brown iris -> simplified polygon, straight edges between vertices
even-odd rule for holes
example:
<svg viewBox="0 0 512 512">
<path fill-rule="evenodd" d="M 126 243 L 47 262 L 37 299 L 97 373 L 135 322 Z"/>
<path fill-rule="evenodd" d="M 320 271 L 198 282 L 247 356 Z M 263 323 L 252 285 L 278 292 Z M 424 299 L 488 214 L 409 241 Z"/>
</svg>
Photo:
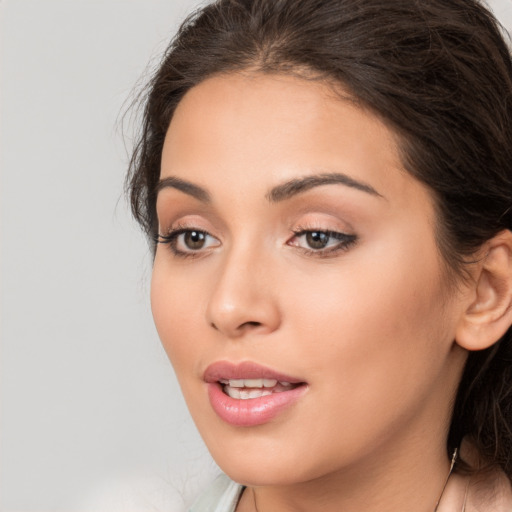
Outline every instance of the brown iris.
<svg viewBox="0 0 512 512">
<path fill-rule="evenodd" d="M 197 250 L 202 249 L 204 245 L 206 240 L 206 234 L 200 231 L 189 231 L 184 234 L 184 242 L 187 247 L 192 250 Z"/>
<path fill-rule="evenodd" d="M 306 234 L 306 241 L 309 247 L 313 249 L 320 249 L 324 248 L 327 244 L 329 240 L 330 236 L 324 232 L 311 231 Z"/>
</svg>

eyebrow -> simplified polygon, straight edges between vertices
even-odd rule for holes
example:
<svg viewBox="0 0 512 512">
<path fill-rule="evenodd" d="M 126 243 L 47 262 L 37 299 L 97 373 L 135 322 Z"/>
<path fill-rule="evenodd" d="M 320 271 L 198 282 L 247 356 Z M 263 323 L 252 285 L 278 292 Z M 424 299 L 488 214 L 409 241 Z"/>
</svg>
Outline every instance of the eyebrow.
<svg viewBox="0 0 512 512">
<path fill-rule="evenodd" d="M 290 198 L 313 188 L 320 186 L 334 184 L 340 184 L 369 194 L 374 196 L 383 198 L 384 197 L 368 184 L 354 179 L 349 176 L 342 173 L 324 173 L 316 175 L 293 179 L 275 187 L 266 195 L 267 199 L 271 202 L 279 202 Z"/>
<path fill-rule="evenodd" d="M 289 199 L 294 196 L 316 187 L 333 184 L 341 184 L 369 194 L 374 196 L 383 198 L 383 196 L 379 193 L 370 185 L 354 179 L 349 176 L 342 173 L 323 173 L 316 175 L 293 179 L 274 187 L 266 194 L 266 198 L 271 202 L 280 202 Z M 207 190 L 197 185 L 177 177 L 172 176 L 161 179 L 158 183 L 155 190 L 156 194 L 160 191 L 166 188 L 173 188 L 193 197 L 204 203 L 211 203 L 211 197 Z"/>
<path fill-rule="evenodd" d="M 155 192 L 157 194 L 162 190 L 166 188 L 172 188 L 176 189 L 197 199 L 202 202 L 207 203 L 211 203 L 211 198 L 209 193 L 203 188 L 185 180 L 172 176 L 158 180 Z"/>
</svg>

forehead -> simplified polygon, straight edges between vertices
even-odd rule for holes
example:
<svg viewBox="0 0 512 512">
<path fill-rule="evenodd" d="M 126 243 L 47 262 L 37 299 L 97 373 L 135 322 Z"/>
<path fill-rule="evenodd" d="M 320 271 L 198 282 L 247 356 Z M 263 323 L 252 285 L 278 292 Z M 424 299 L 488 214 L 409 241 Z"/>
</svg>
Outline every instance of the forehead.
<svg viewBox="0 0 512 512">
<path fill-rule="evenodd" d="M 396 136 L 380 119 L 358 106 L 331 86 L 320 82 L 285 75 L 237 74 L 214 76 L 191 89 L 178 105 L 167 133 L 162 156 L 161 178 L 176 176 L 208 187 L 217 185 L 224 180 L 229 180 L 232 190 L 246 188 L 267 189 L 281 181 L 309 173 L 342 172 L 369 183 L 377 190 L 393 190 L 399 194 L 412 178 L 403 169 L 398 154 Z"/>
</svg>

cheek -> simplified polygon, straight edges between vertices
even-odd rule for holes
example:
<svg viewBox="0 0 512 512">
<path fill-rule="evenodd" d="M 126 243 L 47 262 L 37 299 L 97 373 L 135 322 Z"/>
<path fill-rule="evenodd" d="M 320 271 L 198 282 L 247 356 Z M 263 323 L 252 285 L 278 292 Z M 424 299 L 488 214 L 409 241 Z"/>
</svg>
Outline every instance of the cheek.
<svg viewBox="0 0 512 512">
<path fill-rule="evenodd" d="M 295 343 L 295 350 L 300 350 L 302 358 L 308 361 L 313 372 L 312 378 L 323 386 L 330 386 L 339 395 L 357 395 L 356 409 L 360 411 L 361 399 L 368 403 L 381 399 L 383 406 L 394 400 L 404 402 L 404 395 L 409 395 L 412 401 L 415 395 L 425 394 L 441 369 L 451 345 L 453 322 L 445 303 L 438 256 L 434 243 L 411 244 L 409 250 L 400 251 L 398 241 L 391 238 L 347 256 L 335 271 L 331 267 L 329 278 L 301 282 L 302 294 L 297 290 L 291 295 L 288 310 L 293 312 L 292 324 L 296 325 L 296 337 L 302 341 L 299 348 Z M 293 288 L 293 283 L 285 283 L 284 288 Z"/>
<path fill-rule="evenodd" d="M 151 286 L 151 307 L 156 328 L 161 341 L 178 377 L 185 371 L 190 372 L 190 365 L 196 357 L 196 353 L 201 350 L 202 337 L 194 333 L 194 327 L 198 325 L 198 310 L 200 306 L 200 297 L 196 297 L 193 292 L 194 288 L 189 286 L 179 278 L 179 274 L 167 267 L 165 258 L 157 256 L 154 263 Z"/>
</svg>

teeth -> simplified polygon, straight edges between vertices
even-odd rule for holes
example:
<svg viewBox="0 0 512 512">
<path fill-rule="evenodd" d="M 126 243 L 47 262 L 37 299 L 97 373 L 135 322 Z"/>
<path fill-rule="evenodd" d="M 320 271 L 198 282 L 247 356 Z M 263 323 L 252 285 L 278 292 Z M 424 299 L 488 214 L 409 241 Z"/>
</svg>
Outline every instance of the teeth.
<svg viewBox="0 0 512 512">
<path fill-rule="evenodd" d="M 244 379 L 243 381 L 242 379 L 243 385 L 244 387 L 255 388 L 262 388 L 263 386 L 263 380 L 261 379 Z"/>
<path fill-rule="evenodd" d="M 220 382 L 221 384 L 228 385 L 233 388 L 272 388 L 276 386 L 278 382 L 276 379 L 221 379 Z M 280 383 L 286 386 L 290 386 L 290 383 Z"/>
<path fill-rule="evenodd" d="M 272 392 L 268 390 L 258 389 L 243 389 L 243 390 L 229 386 L 226 386 L 225 390 L 230 397 L 236 399 L 243 399 L 241 400 L 249 399 L 253 399 L 258 398 L 263 396 L 267 396 L 272 394 Z"/>
<path fill-rule="evenodd" d="M 273 393 L 277 393 L 286 391 L 294 385 L 289 382 L 283 381 L 278 381 L 275 379 L 222 379 L 219 381 L 223 386 L 224 392 L 232 398 L 237 399 L 252 399 L 270 395 Z"/>
</svg>

